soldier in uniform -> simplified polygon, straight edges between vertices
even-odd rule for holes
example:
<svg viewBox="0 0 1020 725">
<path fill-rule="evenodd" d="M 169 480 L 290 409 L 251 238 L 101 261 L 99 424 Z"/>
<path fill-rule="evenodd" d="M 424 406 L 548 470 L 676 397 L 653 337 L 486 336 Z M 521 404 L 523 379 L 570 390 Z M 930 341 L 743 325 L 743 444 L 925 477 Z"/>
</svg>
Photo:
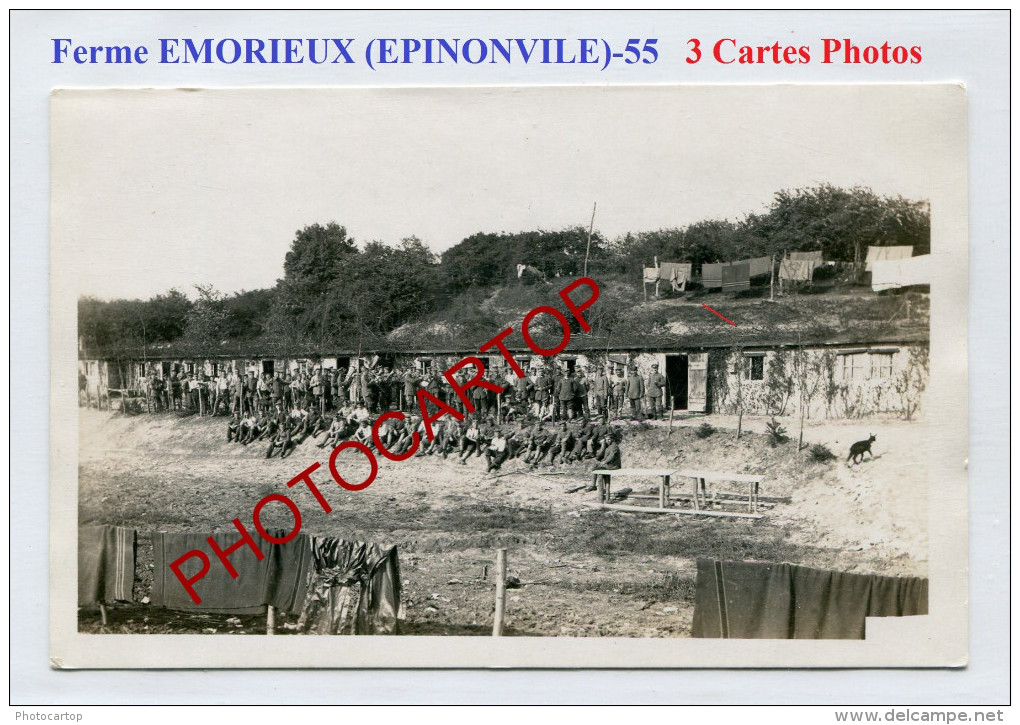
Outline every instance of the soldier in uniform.
<svg viewBox="0 0 1020 725">
<path fill-rule="evenodd" d="M 659 373 L 659 367 L 657 363 L 653 363 L 645 387 L 645 395 L 647 403 L 648 414 L 651 419 L 656 419 L 663 405 L 663 399 L 667 383 L 666 378 Z"/>
<path fill-rule="evenodd" d="M 482 418 L 488 415 L 489 411 L 489 395 L 490 391 L 480 385 L 471 389 L 470 395 L 472 404 L 477 415 Z M 487 380 L 487 373 L 483 380 Z"/>
<path fill-rule="evenodd" d="M 532 393 L 534 389 L 534 384 L 528 374 L 515 380 L 514 385 L 516 402 L 526 408 L 530 402 Z"/>
<path fill-rule="evenodd" d="M 317 411 L 323 411 L 322 399 L 323 393 L 323 380 L 320 366 L 316 366 L 308 383 L 311 399 L 311 405 Z"/>
<path fill-rule="evenodd" d="M 406 370 L 403 376 L 403 411 L 408 412 L 413 411 L 416 407 L 416 397 L 418 388 L 421 382 L 421 378 L 413 368 Z"/>
<path fill-rule="evenodd" d="M 228 431 L 227 434 L 227 441 L 232 442 L 235 440 L 240 440 L 240 435 L 239 430 L 241 421 L 241 417 L 239 411 L 234 411 L 232 414 L 227 426 Z"/>
<path fill-rule="evenodd" d="M 619 418 L 622 416 L 626 398 L 626 380 L 623 375 L 614 373 L 610 378 L 612 385 L 612 396 L 611 407 L 614 417 Z"/>
<path fill-rule="evenodd" d="M 359 390 L 363 402 L 370 412 L 376 411 L 376 403 L 375 388 L 370 370 L 366 367 L 361 373 L 358 379 Z"/>
<path fill-rule="evenodd" d="M 550 404 L 552 389 L 552 383 L 544 368 L 539 371 L 534 387 L 534 397 L 535 415 L 540 419 L 546 418 L 551 412 Z"/>
<path fill-rule="evenodd" d="M 258 380 L 254 372 L 249 372 L 244 384 L 244 390 L 245 408 L 249 415 L 253 415 L 257 411 L 258 391 Z"/>
<path fill-rule="evenodd" d="M 554 411 L 554 419 L 559 420 L 570 420 L 574 418 L 575 385 L 575 381 L 573 373 L 569 371 L 558 379 L 555 385 L 556 397 L 557 406 Z"/>
<path fill-rule="evenodd" d="M 644 396 L 645 390 L 644 383 L 642 379 L 638 374 L 636 366 L 632 365 L 629 369 L 626 381 L 626 394 L 629 401 L 632 418 L 636 419 L 642 416 L 641 400 Z"/>
<path fill-rule="evenodd" d="M 593 379 L 591 385 L 593 396 L 596 415 L 601 417 L 607 415 L 609 410 L 612 393 L 612 383 L 609 377 L 609 367 L 602 372 L 596 374 Z"/>
<path fill-rule="evenodd" d="M 506 460 L 509 454 L 508 445 L 508 441 L 502 430 L 497 428 L 493 434 L 491 441 L 486 450 L 486 459 L 487 465 L 486 472 L 499 471 L 501 466 Z"/>
<path fill-rule="evenodd" d="M 574 398 L 573 402 L 574 410 L 586 420 L 590 417 L 590 411 L 588 399 L 589 387 L 584 372 L 578 369 L 574 383 Z"/>
<path fill-rule="evenodd" d="M 620 438 L 618 433 L 613 434 L 605 437 L 602 454 L 596 460 L 594 467 L 597 470 L 617 470 L 621 468 L 622 462 L 622 453 L 618 445 Z M 595 481 L 584 490 L 589 491 L 599 490 L 600 498 L 603 498 L 603 494 L 607 476 L 599 475 Z"/>
</svg>

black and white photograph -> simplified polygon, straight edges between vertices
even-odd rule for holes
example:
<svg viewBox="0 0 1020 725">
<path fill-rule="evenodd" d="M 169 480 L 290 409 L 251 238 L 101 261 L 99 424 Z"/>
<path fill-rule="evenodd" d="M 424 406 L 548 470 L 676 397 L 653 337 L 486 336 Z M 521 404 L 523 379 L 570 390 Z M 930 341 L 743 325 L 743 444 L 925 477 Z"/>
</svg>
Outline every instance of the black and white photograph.
<svg viewBox="0 0 1020 725">
<path fill-rule="evenodd" d="M 270 653 L 279 667 L 719 667 L 959 666 L 967 662 L 967 185 L 966 90 L 952 84 L 810 85 L 596 87 L 55 89 L 51 96 L 51 658 L 68 668 L 258 666 L 251 653 Z"/>
</svg>

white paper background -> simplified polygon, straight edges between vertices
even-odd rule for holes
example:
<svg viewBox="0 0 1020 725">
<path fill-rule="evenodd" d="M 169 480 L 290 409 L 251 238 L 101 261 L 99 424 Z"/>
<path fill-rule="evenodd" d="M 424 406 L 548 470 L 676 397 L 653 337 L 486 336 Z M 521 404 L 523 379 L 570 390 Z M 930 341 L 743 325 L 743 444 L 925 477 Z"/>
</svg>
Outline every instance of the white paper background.
<svg viewBox="0 0 1020 725">
<path fill-rule="evenodd" d="M 42 704 L 104 702 L 415 702 L 420 701 L 503 702 L 893 703 L 914 704 L 1001 702 L 1008 691 L 1008 515 L 1002 503 L 1008 499 L 1005 438 L 1008 428 L 1006 323 L 1008 235 L 1007 120 L 1008 16 L 1004 13 L 778 13 L 761 11 L 714 13 L 311 13 L 16 13 L 11 28 L 12 178 L 12 375 L 18 390 L 33 391 L 28 404 L 17 403 L 11 480 L 12 702 Z M 970 280 L 969 334 L 971 389 L 971 465 L 971 665 L 964 671 L 785 672 L 781 671 L 609 672 L 95 672 L 61 673 L 47 669 L 47 497 L 48 418 L 44 399 L 48 384 L 48 186 L 47 125 L 50 89 L 55 86 L 432 85 L 777 82 L 911 82 L 915 81 L 966 82 L 970 107 Z M 298 66 L 86 66 L 50 64 L 53 37 L 68 37 L 85 44 L 155 44 L 158 37 L 305 37 L 320 35 L 348 37 L 659 37 L 660 61 L 653 65 L 615 66 L 604 72 L 573 66 L 400 66 L 373 73 L 363 65 L 330 68 Z M 811 64 L 786 68 L 721 66 L 706 59 L 694 67 L 683 63 L 685 39 L 697 36 L 707 43 L 726 36 L 748 44 L 809 44 L 816 51 L 821 37 L 852 38 L 858 44 L 922 45 L 924 63 L 890 68 Z"/>
</svg>

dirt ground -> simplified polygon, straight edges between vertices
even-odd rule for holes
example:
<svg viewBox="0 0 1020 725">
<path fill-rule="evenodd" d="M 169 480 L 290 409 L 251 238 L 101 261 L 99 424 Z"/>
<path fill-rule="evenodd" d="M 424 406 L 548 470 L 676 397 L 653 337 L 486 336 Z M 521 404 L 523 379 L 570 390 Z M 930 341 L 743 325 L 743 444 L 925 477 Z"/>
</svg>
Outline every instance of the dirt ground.
<svg viewBox="0 0 1020 725">
<path fill-rule="evenodd" d="M 927 576 L 927 468 L 923 446 L 925 423 L 894 421 L 808 423 L 804 443 L 825 443 L 838 458 L 825 464 L 812 461 L 809 449 L 797 451 L 797 421 L 782 420 L 794 440 L 773 448 L 768 444 L 763 420 L 744 417 L 744 435 L 737 440 L 735 417 L 709 416 L 649 424 L 622 423 L 624 467 L 666 467 L 766 474 L 760 494 L 775 499 L 757 520 L 604 511 L 583 504 L 595 501 L 596 493 L 564 493 L 568 485 L 590 481 L 586 466 L 576 465 L 496 477 L 484 474 L 484 458 L 474 458 L 465 466 L 427 456 L 400 462 L 381 460 L 378 477 L 365 491 L 348 492 L 333 483 L 327 468 L 328 452 L 305 443 L 286 459 L 263 459 L 264 446 L 227 444 L 224 418 L 180 417 L 174 414 L 127 416 L 85 409 L 80 412 L 79 523 L 131 526 L 140 530 L 134 604 L 110 607 L 108 626 L 101 627 L 97 611 L 81 610 L 81 631 L 244 634 L 265 631 L 261 618 L 178 613 L 147 606 L 154 566 L 149 531 L 231 532 L 235 516 L 250 526 L 252 506 L 267 493 L 289 493 L 303 512 L 303 532 L 398 545 L 406 611 L 404 634 L 486 635 L 491 632 L 494 595 L 492 568 L 497 548 L 508 547 L 509 572 L 521 585 L 507 592 L 506 634 L 528 636 L 689 637 L 698 558 L 779 561 L 860 573 Z M 334 510 L 326 515 L 304 486 L 287 490 L 286 482 L 317 461 L 324 465 L 313 476 Z M 875 457 L 849 469 L 844 462 L 850 443 L 876 433 Z M 369 470 L 360 454 L 348 451 L 337 464 L 348 481 L 361 481 Z M 263 523 L 289 527 L 293 522 L 283 506 L 265 509 Z M 637 493 L 651 493 L 656 481 L 626 482 Z M 700 439 L 695 429 L 707 422 L 718 430 Z M 512 460 L 505 465 L 503 474 L 522 468 Z M 285 619 L 277 624 L 285 634 L 293 624 Z"/>
</svg>

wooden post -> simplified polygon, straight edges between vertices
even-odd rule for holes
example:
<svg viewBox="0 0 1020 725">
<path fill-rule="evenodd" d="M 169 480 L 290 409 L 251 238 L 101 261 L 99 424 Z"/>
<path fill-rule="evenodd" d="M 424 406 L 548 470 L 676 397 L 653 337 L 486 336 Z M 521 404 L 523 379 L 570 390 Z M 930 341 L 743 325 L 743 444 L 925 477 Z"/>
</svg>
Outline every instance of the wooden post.
<svg viewBox="0 0 1020 725">
<path fill-rule="evenodd" d="M 502 424 L 502 414 L 501 393 L 497 393 L 497 424 Z"/>
<path fill-rule="evenodd" d="M 669 475 L 664 475 L 660 484 L 659 501 L 659 508 L 666 508 L 668 503 Z"/>
<path fill-rule="evenodd" d="M 800 392 L 799 396 L 800 400 L 800 428 L 798 446 L 798 451 L 803 450 L 803 438 L 805 411 L 804 395 L 806 360 L 806 355 L 803 346 L 800 351 L 800 364 L 801 368 L 800 373 Z"/>
<path fill-rule="evenodd" d="M 275 635 L 275 607 L 272 605 L 267 605 L 267 614 L 266 635 Z"/>
<path fill-rule="evenodd" d="M 495 611 L 492 636 L 497 637 L 502 636 L 505 610 L 506 587 L 506 571 L 507 567 L 506 560 L 507 549 L 502 548 L 497 551 L 496 566 L 496 588 Z"/>
<path fill-rule="evenodd" d="M 696 511 L 700 509 L 698 494 L 699 478 L 692 478 L 693 484 L 692 498 L 693 506 Z"/>
<path fill-rule="evenodd" d="M 100 611 L 101 618 L 101 622 L 103 626 L 107 626 L 108 622 L 107 615 L 107 611 L 104 603 L 100 603 L 99 607 Z"/>
<path fill-rule="evenodd" d="M 774 301 L 774 293 L 775 271 L 775 258 L 773 254 L 770 258 L 770 301 Z"/>
</svg>

